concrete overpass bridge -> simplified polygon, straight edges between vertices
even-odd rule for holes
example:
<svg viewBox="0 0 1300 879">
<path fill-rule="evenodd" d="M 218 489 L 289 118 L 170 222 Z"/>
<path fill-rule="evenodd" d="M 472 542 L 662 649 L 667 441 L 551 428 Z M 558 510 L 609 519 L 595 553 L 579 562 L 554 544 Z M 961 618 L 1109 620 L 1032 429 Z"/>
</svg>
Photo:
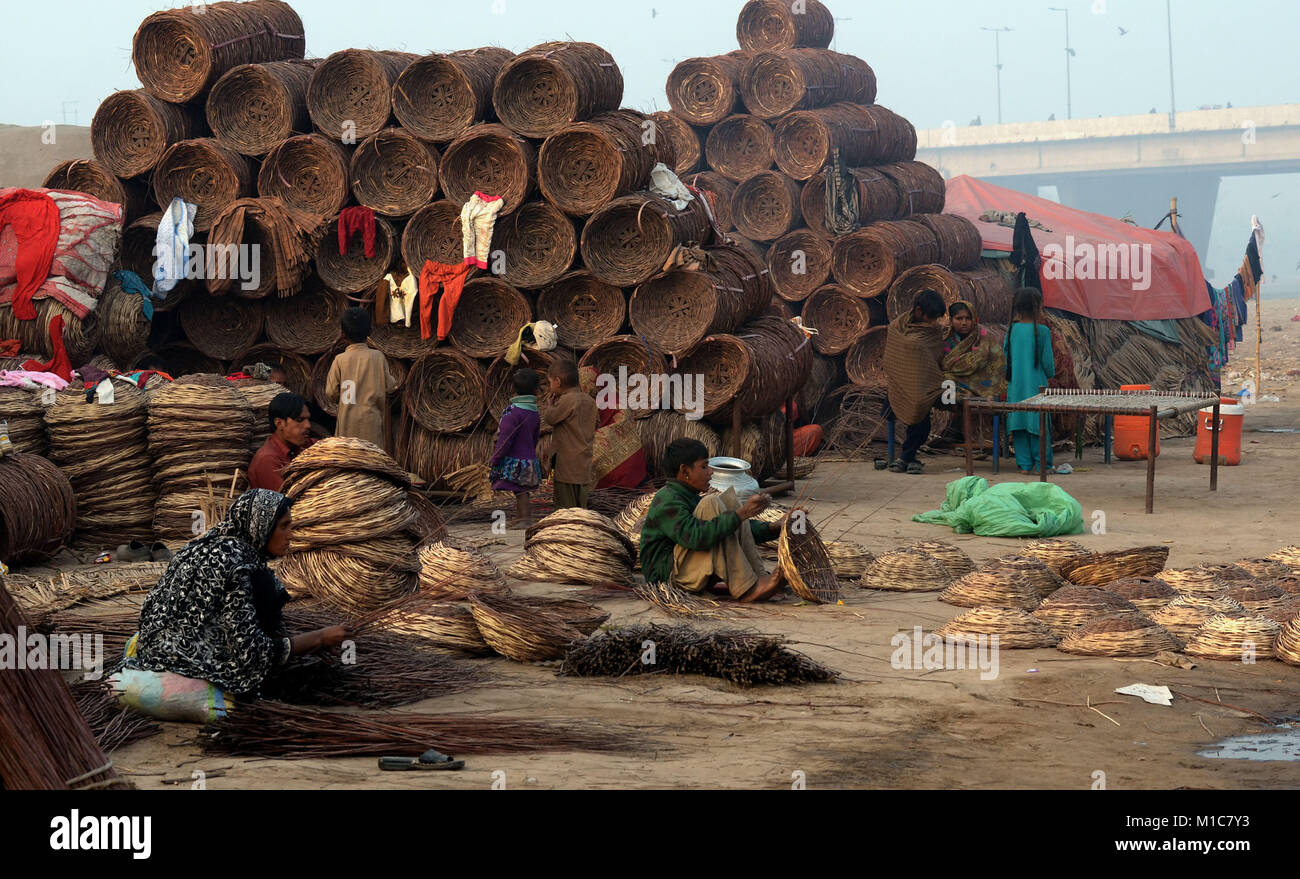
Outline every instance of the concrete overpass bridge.
<svg viewBox="0 0 1300 879">
<path fill-rule="evenodd" d="M 1140 225 L 1153 226 L 1167 210 L 1170 197 L 1178 197 L 1181 230 L 1203 256 L 1207 250 L 1220 181 L 1222 177 L 1300 172 L 1300 104 L 1204 110 L 1160 114 L 959 127 L 954 126 L 918 131 L 918 159 L 938 168 L 946 178 L 964 174 L 1037 195 L 1041 186 L 1056 186 L 1061 204 L 1111 216 L 1131 215 Z"/>
</svg>

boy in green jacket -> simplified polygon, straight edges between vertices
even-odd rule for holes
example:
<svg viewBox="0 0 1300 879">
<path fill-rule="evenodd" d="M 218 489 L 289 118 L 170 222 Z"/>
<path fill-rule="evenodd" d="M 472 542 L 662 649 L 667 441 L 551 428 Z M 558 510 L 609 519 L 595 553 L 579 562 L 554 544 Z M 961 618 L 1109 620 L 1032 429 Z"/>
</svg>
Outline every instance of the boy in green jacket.
<svg viewBox="0 0 1300 879">
<path fill-rule="evenodd" d="M 647 583 L 664 582 L 689 592 L 702 592 L 715 581 L 723 583 L 732 597 L 744 602 L 765 601 L 782 590 L 783 580 L 779 566 L 773 574 L 767 574 L 754 544 L 778 538 L 782 523 L 764 523 L 753 519 L 770 504 L 770 496 L 755 493 L 741 506 L 731 491 L 700 496 L 709 486 L 708 449 L 696 439 L 678 438 L 668 445 L 664 455 L 664 470 L 674 476 L 654 497 L 641 532 L 640 561 Z"/>
</svg>

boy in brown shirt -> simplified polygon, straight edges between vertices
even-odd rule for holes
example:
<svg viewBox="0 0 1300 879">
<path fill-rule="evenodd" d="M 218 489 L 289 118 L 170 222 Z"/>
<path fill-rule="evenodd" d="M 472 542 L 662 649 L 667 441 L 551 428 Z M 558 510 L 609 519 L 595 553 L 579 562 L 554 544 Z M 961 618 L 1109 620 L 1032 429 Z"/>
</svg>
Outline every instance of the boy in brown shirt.
<svg viewBox="0 0 1300 879">
<path fill-rule="evenodd" d="M 336 357 L 328 373 L 326 392 L 330 400 L 338 402 L 338 414 L 335 435 L 356 437 L 370 442 L 386 450 L 386 426 L 387 395 L 396 390 L 397 382 L 389 369 L 386 357 L 379 351 L 371 348 L 365 343 L 371 328 L 370 315 L 364 308 L 350 306 L 342 315 L 342 331 L 351 344 Z"/>
<path fill-rule="evenodd" d="M 551 428 L 553 432 L 554 461 L 552 465 L 554 482 L 554 506 L 556 510 L 571 507 L 586 508 L 591 485 L 593 444 L 598 418 L 596 403 L 592 397 L 580 389 L 577 364 L 570 360 L 558 357 L 547 372 L 553 401 L 540 404 L 542 428 Z"/>
</svg>

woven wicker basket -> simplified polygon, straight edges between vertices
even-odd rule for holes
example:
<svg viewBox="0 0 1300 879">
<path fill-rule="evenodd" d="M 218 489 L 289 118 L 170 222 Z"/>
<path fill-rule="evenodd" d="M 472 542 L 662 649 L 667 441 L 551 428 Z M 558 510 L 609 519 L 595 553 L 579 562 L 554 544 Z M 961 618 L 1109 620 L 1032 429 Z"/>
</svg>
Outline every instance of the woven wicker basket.
<svg viewBox="0 0 1300 879">
<path fill-rule="evenodd" d="M 1061 567 L 1068 561 L 1079 556 L 1085 555 L 1089 552 L 1083 545 L 1074 541 L 1062 538 L 1050 538 L 1039 540 L 1031 541 L 1019 550 L 1019 555 L 1039 559 L 1050 569 L 1059 576 Z"/>
<path fill-rule="evenodd" d="M 1126 577 L 1156 575 L 1162 570 L 1170 550 L 1169 546 L 1157 545 L 1100 553 L 1095 553 L 1075 559 L 1062 566 L 1061 574 L 1072 583 L 1088 586 L 1099 586 Z"/>
<path fill-rule="evenodd" d="M 744 52 L 778 51 L 796 47 L 811 47 L 824 48 L 830 45 L 834 31 L 834 20 L 830 10 L 818 0 L 805 0 L 798 4 L 790 4 L 780 0 L 748 0 L 738 17 L 736 31 L 738 42 Z"/>
<path fill-rule="evenodd" d="M 1181 595 L 1160 609 L 1151 613 L 1150 617 L 1182 640 L 1186 640 L 1209 619 L 1217 614 L 1229 616 L 1243 616 L 1248 613 L 1240 603 L 1222 596 L 1216 597 L 1201 595 Z"/>
<path fill-rule="evenodd" d="M 276 144 L 263 160 L 257 179 L 258 194 L 263 197 L 279 198 L 287 207 L 324 221 L 336 215 L 347 204 L 349 197 L 349 166 L 355 150 L 320 134 L 313 133 L 290 137 Z"/>
<path fill-rule="evenodd" d="M 512 214 L 499 220 L 495 226 L 492 247 L 504 254 L 504 271 L 499 278 L 508 284 L 524 289 L 533 289 L 554 283 L 568 271 L 577 252 L 577 234 L 573 221 L 549 202 L 529 202 Z"/>
<path fill-rule="evenodd" d="M 466 283 L 454 314 L 449 340 L 458 350 L 472 357 L 488 358 L 502 355 L 517 338 L 520 328 L 532 321 L 532 308 L 529 299 L 508 283 L 492 276 L 482 276 Z"/>
<path fill-rule="evenodd" d="M 119 178 L 132 178 L 151 172 L 172 144 L 190 139 L 204 129 L 203 119 L 192 108 L 160 100 L 143 89 L 114 92 L 101 102 L 91 122 L 91 143 L 95 158 Z"/>
<path fill-rule="evenodd" d="M 1160 652 L 1177 650 L 1179 643 L 1175 636 L 1151 620 L 1138 614 L 1127 613 L 1105 616 L 1093 620 L 1065 635 L 1058 646 L 1061 651 L 1074 654 L 1094 656 L 1150 656 Z"/>
<path fill-rule="evenodd" d="M 738 114 L 729 117 L 714 125 L 707 136 L 705 144 L 705 157 L 709 168 L 736 183 L 740 182 L 773 166 L 773 134 L 771 126 L 754 115 Z"/>
<path fill-rule="evenodd" d="M 793 179 L 777 171 L 761 171 L 741 180 L 732 196 L 731 213 L 736 229 L 747 237 L 759 241 L 774 241 L 801 224 L 800 187 Z"/>
<path fill-rule="evenodd" d="M 1295 617 L 1283 625 L 1279 633 L 1274 646 L 1276 658 L 1290 665 L 1300 665 L 1300 617 Z"/>
<path fill-rule="evenodd" d="M 1211 572 L 1194 568 L 1189 569 L 1164 569 L 1155 574 L 1154 578 L 1166 584 L 1180 594 L 1192 594 L 1212 596 L 1223 596 L 1229 586 L 1229 582 Z"/>
<path fill-rule="evenodd" d="M 393 110 L 401 125 L 416 136 L 429 141 L 446 142 L 453 140 L 473 125 L 493 116 L 491 97 L 493 83 L 502 66 L 514 57 L 513 53 L 501 47 L 487 46 L 453 53 L 425 55 L 408 65 L 394 83 L 392 91 Z"/>
<path fill-rule="evenodd" d="M 487 404 L 485 372 L 475 359 L 457 350 L 442 348 L 424 355 L 415 362 L 408 375 L 408 388 L 402 400 L 406 411 L 425 429 L 436 432 L 453 432 L 470 428 L 482 417 Z"/>
<path fill-rule="evenodd" d="M 1026 611 L 1031 611 L 1041 603 L 1042 597 L 1030 582 L 1018 573 L 985 570 L 964 574 L 937 596 L 941 602 L 962 607 L 973 607 L 988 606 L 1017 608 Z"/>
<path fill-rule="evenodd" d="M 328 223 L 317 245 L 315 262 L 318 276 L 325 285 L 331 289 L 348 294 L 357 294 L 374 289 L 389 271 L 397 254 L 398 242 L 396 230 L 388 220 L 375 216 L 375 228 L 374 257 L 366 257 L 363 236 L 354 233 L 348 238 L 346 253 L 340 254 L 337 216 Z"/>
<path fill-rule="evenodd" d="M 882 326 L 869 329 L 848 351 L 845 361 L 845 369 L 850 380 L 856 385 L 864 387 L 884 387 L 887 383 L 884 371 L 884 355 L 887 327 Z"/>
<path fill-rule="evenodd" d="M 569 272 L 539 292 L 537 303 L 537 318 L 551 322 L 556 328 L 558 347 L 584 350 L 612 338 L 622 329 L 626 315 L 626 303 L 621 288 L 604 283 L 585 270 Z"/>
<path fill-rule="evenodd" d="M 1177 598 L 1178 593 L 1164 582 L 1151 577 L 1129 577 L 1116 580 L 1101 587 L 1107 591 L 1119 595 L 1132 603 L 1141 612 L 1148 615 L 1158 610 Z"/>
<path fill-rule="evenodd" d="M 441 186 L 446 198 L 461 206 L 477 191 L 502 196 L 501 215 L 508 214 L 521 206 L 533 191 L 536 179 L 536 152 L 531 143 L 501 124 L 490 123 L 472 126 L 449 144 L 443 152 L 440 174 Z"/>
<path fill-rule="evenodd" d="M 420 592 L 436 598 L 450 600 L 464 600 L 472 592 L 480 590 L 498 590 L 506 588 L 506 579 L 493 561 L 478 548 L 466 542 L 447 539 L 430 544 L 420 550 Z"/>
<path fill-rule="evenodd" d="M 392 117 L 392 86 L 404 69 L 420 56 L 405 52 L 346 49 L 330 54 L 314 71 L 309 82 L 306 97 L 307 109 L 316 128 L 332 138 L 350 137 L 354 142 L 364 140 L 384 128 Z"/>
<path fill-rule="evenodd" d="M 278 144 L 298 133 L 310 132 L 311 123 L 306 104 L 306 90 L 311 75 L 320 62 L 319 58 L 239 65 L 228 71 L 214 84 L 205 100 L 205 116 L 216 138 L 238 152 L 253 157 L 265 155 Z"/>
<path fill-rule="evenodd" d="M 404 228 L 401 243 L 402 261 L 418 276 L 427 261 L 448 265 L 461 264 L 463 257 L 463 239 L 460 218 L 461 208 L 452 201 L 440 200 L 424 206 L 411 217 Z"/>
<path fill-rule="evenodd" d="M 858 192 L 859 222 L 866 225 L 883 220 L 894 220 L 906 218 L 896 182 L 872 167 L 848 169 L 851 185 L 855 185 Z M 810 229 L 818 234 L 830 236 L 825 224 L 826 220 L 825 177 L 820 171 L 804 184 L 801 193 L 801 211 L 804 221 Z"/>
<path fill-rule="evenodd" d="M 681 178 L 683 183 L 705 197 L 718 229 L 729 233 L 734 227 L 731 211 L 731 200 L 736 188 L 736 183 L 720 173 L 712 171 L 701 171 Z"/>
<path fill-rule="evenodd" d="M 818 330 L 817 334 L 811 337 L 812 345 L 817 352 L 824 355 L 837 355 L 845 352 L 868 331 L 871 325 L 870 310 L 865 302 L 846 289 L 837 285 L 826 285 L 814 292 L 805 302 L 802 315 L 804 326 Z"/>
<path fill-rule="evenodd" d="M 967 554 L 954 545 L 944 541 L 932 540 L 924 540 L 913 543 L 904 548 L 926 553 L 937 559 L 945 568 L 953 578 L 961 577 L 976 570 L 975 564 Z"/>
<path fill-rule="evenodd" d="M 261 302 L 230 297 L 216 297 L 197 291 L 186 298 L 179 308 L 180 324 L 186 336 L 199 351 L 211 358 L 228 361 L 254 345 L 262 333 L 264 312 Z"/>
<path fill-rule="evenodd" d="M 953 583 L 951 572 L 935 557 L 915 549 L 903 549 L 882 554 L 869 564 L 857 584 L 865 588 L 891 591 L 930 592 L 944 590 Z"/>
<path fill-rule="evenodd" d="M 1265 582 L 1234 582 L 1225 592 L 1226 596 L 1238 602 L 1250 612 L 1260 614 L 1284 604 L 1288 599 L 1288 593 L 1273 584 Z"/>
<path fill-rule="evenodd" d="M 315 276 L 309 276 L 301 291 L 293 296 L 268 298 L 264 301 L 266 334 L 269 341 L 284 350 L 303 355 L 317 355 L 330 348 L 340 338 L 340 319 L 348 304 L 346 295 L 326 288 Z"/>
<path fill-rule="evenodd" d="M 434 199 L 439 188 L 438 167 L 440 156 L 434 144 L 419 139 L 401 128 L 385 128 L 364 140 L 352 155 L 349 171 L 352 192 L 358 203 L 371 208 L 378 214 L 394 219 L 407 217 Z"/>
<path fill-rule="evenodd" d="M 884 293 L 899 275 L 912 267 L 935 263 L 938 258 L 938 243 L 928 227 L 910 220 L 878 222 L 836 239 L 832 253 L 832 271 L 837 282 L 851 289 L 859 296 L 870 297 Z"/>
<path fill-rule="evenodd" d="M 644 133 L 649 130 L 647 117 L 635 111 L 623 109 L 603 113 L 584 121 L 567 124 L 546 139 L 537 155 L 538 186 L 547 200 L 562 211 L 574 217 L 586 217 L 617 196 L 644 188 L 657 158 L 655 150 L 656 138 L 647 142 Z"/>
<path fill-rule="evenodd" d="M 526 137 L 540 139 L 552 135 L 565 125 L 619 107 L 623 96 L 623 77 L 612 56 L 600 46 L 590 43 L 570 41 L 543 43 L 529 48 L 504 64 L 497 75 L 493 89 L 493 105 L 497 115 L 506 126 Z"/>
<path fill-rule="evenodd" d="M 682 245 L 707 243 L 710 230 L 706 209 L 700 199 L 693 199 L 679 212 L 669 200 L 645 191 L 612 200 L 589 218 L 581 233 L 580 246 L 585 267 L 604 282 L 617 286 L 630 286 L 642 283 L 662 271 L 676 248 Z"/>
<path fill-rule="evenodd" d="M 924 290 L 932 290 L 940 294 L 947 307 L 962 298 L 965 290 L 961 281 L 956 275 L 940 265 L 920 265 L 907 270 L 898 275 L 890 286 L 885 296 L 887 315 L 890 321 L 897 319 L 900 315 L 912 309 L 918 295 Z"/>
<path fill-rule="evenodd" d="M 749 53 L 734 50 L 726 55 L 690 58 L 677 64 L 669 74 L 666 89 L 669 102 L 674 112 L 690 125 L 707 126 L 720 122 L 729 115 L 744 110 L 740 100 L 739 77 Z"/>
<path fill-rule="evenodd" d="M 169 147 L 153 170 L 152 181 L 154 200 L 158 205 L 169 205 L 174 198 L 182 198 L 198 207 L 194 220 L 195 231 L 206 232 L 225 207 L 238 199 L 254 195 L 254 178 L 251 161 L 212 138 L 196 138 L 177 142 Z"/>
<path fill-rule="evenodd" d="M 840 598 L 837 572 L 825 545 L 811 522 L 806 521 L 806 516 L 798 518 L 792 517 L 784 521 L 778 541 L 778 560 L 786 581 L 797 595 L 806 600 L 824 604 L 836 604 Z"/>
<path fill-rule="evenodd" d="M 1059 635 L 1064 637 L 1074 630 L 1096 619 L 1117 614 L 1138 614 L 1138 609 L 1130 602 L 1118 595 L 1095 587 L 1068 585 L 1051 594 L 1033 613 L 1035 617 L 1049 626 Z"/>
<path fill-rule="evenodd" d="M 1186 640 L 1186 653 L 1199 658 L 1238 661 L 1276 658 L 1275 649 L 1282 627 L 1272 620 L 1258 616 L 1231 616 L 1220 614 L 1210 618 Z"/>
<path fill-rule="evenodd" d="M 1042 560 L 1028 556 L 1007 555 L 994 558 L 985 562 L 980 566 L 980 570 L 1018 574 L 1030 582 L 1040 596 L 1046 598 L 1067 584 Z"/>
<path fill-rule="evenodd" d="M 957 641 L 978 639 L 996 635 L 998 648 L 1019 649 L 1055 646 L 1060 640 L 1048 627 L 1024 611 L 1017 608 L 982 606 L 958 615 L 933 632 L 938 636 Z"/>
</svg>

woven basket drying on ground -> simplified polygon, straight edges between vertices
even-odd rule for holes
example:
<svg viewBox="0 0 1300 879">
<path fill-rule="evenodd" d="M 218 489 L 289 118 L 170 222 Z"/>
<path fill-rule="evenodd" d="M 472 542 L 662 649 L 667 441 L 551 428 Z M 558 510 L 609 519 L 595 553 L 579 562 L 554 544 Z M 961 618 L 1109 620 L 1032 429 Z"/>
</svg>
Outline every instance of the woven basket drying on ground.
<svg viewBox="0 0 1300 879">
<path fill-rule="evenodd" d="M 792 302 L 803 301 L 826 283 L 831 267 L 831 243 L 829 239 L 808 229 L 798 229 L 784 235 L 774 242 L 767 254 L 767 264 L 775 291 L 782 299 Z M 817 326 L 810 320 L 806 320 L 808 326 Z"/>
<path fill-rule="evenodd" d="M 501 356 L 516 339 L 521 327 L 532 321 L 532 308 L 528 299 L 510 284 L 493 276 L 481 276 L 466 283 L 454 314 L 449 340 L 456 349 L 471 357 L 486 358 Z M 498 222 L 507 223 L 511 221 L 508 217 Z"/>
<path fill-rule="evenodd" d="M 221 211 L 237 199 L 255 195 L 252 163 L 248 158 L 232 150 L 213 138 L 196 138 L 177 142 L 169 147 L 153 170 L 152 185 L 155 203 L 168 206 L 174 198 L 182 198 L 198 207 L 194 220 L 195 231 L 207 231 Z"/>
<path fill-rule="evenodd" d="M 771 126 L 756 116 L 742 113 L 730 116 L 713 126 L 705 141 L 705 158 L 709 168 L 733 182 L 738 183 L 773 166 L 773 134 Z"/>
<path fill-rule="evenodd" d="M 1061 575 L 1074 584 L 1089 586 L 1101 586 L 1114 580 L 1126 577 L 1155 575 L 1162 570 L 1171 549 L 1167 546 L 1146 546 L 1123 550 L 1090 554 L 1073 560 L 1061 567 Z"/>
<path fill-rule="evenodd" d="M 195 137 L 204 127 L 201 117 L 190 108 L 160 100 L 143 89 L 114 92 L 101 102 L 91 123 L 91 144 L 96 159 L 119 178 L 127 179 L 148 173 L 154 168 L 171 145 Z"/>
<path fill-rule="evenodd" d="M 612 338 L 622 328 L 626 314 L 626 303 L 621 288 L 604 283 L 587 271 L 577 270 L 566 274 L 540 291 L 537 301 L 537 315 L 539 319 L 547 320 L 556 326 L 558 347 L 584 350 Z"/>
<path fill-rule="evenodd" d="M 404 52 L 346 49 L 332 54 L 319 64 L 310 79 L 306 95 L 307 109 L 316 128 L 333 139 L 343 140 L 346 136 L 352 142 L 362 141 L 384 128 L 392 117 L 392 85 L 405 68 L 420 56 Z"/>
<path fill-rule="evenodd" d="M 985 571 L 993 571 L 1001 573 L 1016 573 L 1026 578 L 1034 588 L 1041 598 L 1045 598 L 1067 584 L 1042 560 L 1028 556 L 1010 555 L 991 559 L 980 565 L 979 569 Z"/>
<path fill-rule="evenodd" d="M 744 112 L 740 99 L 739 77 L 749 53 L 742 51 L 733 51 L 725 55 L 691 58 L 677 64 L 669 74 L 666 86 L 667 97 L 674 113 L 691 125 L 708 126 L 719 122 L 733 113 Z"/>
<path fill-rule="evenodd" d="M 504 589 L 506 585 L 505 577 L 491 559 L 478 548 L 466 542 L 446 539 L 425 546 L 420 552 L 420 590 L 433 598 L 449 600 L 463 600 L 476 590 L 486 591 Z"/>
<path fill-rule="evenodd" d="M 849 541 L 840 540 L 836 541 L 825 541 L 824 545 L 834 570 L 837 577 L 848 580 L 854 580 L 861 577 L 875 557 L 869 550 L 859 544 Z"/>
<path fill-rule="evenodd" d="M 1296 575 L 1288 575 L 1290 576 L 1273 578 L 1270 582 L 1291 595 L 1300 595 L 1300 576 Z"/>
<path fill-rule="evenodd" d="M 25 453 L 44 456 L 49 448 L 44 421 L 45 407 L 42 403 L 42 392 L 12 387 L 0 387 L 0 418 L 8 423 L 8 435 L 15 451 Z"/>
<path fill-rule="evenodd" d="M 492 247 L 504 254 L 504 270 L 499 279 L 516 287 L 527 289 L 543 287 L 560 279 L 569 269 L 577 252 L 577 234 L 573 221 L 549 202 L 538 201 L 525 204 L 517 211 L 499 220 L 495 226 Z"/>
<path fill-rule="evenodd" d="M 834 32 L 834 19 L 829 9 L 818 0 L 805 0 L 795 5 L 780 0 L 748 0 L 737 19 L 736 32 L 738 42 L 744 52 L 778 51 L 798 47 L 824 48 L 830 45 Z"/>
<path fill-rule="evenodd" d="M 344 293 L 355 294 L 374 289 L 389 270 L 397 253 L 398 243 L 394 226 L 386 219 L 375 216 L 376 231 L 373 258 L 365 255 L 363 236 L 355 233 L 349 238 L 346 254 L 339 253 L 338 222 L 337 216 L 327 224 L 317 246 L 315 258 L 317 273 L 323 283 L 329 288 Z"/>
<path fill-rule="evenodd" d="M 401 128 L 384 128 L 363 141 L 352 155 L 349 171 L 352 193 L 358 203 L 371 208 L 378 214 L 394 219 L 406 217 L 435 198 L 439 185 L 438 171 L 439 153 L 433 144 L 419 139 Z"/>
<path fill-rule="evenodd" d="M 1243 616 L 1248 614 L 1245 608 L 1238 602 L 1223 596 L 1214 597 L 1202 595 L 1188 595 L 1184 594 L 1173 600 L 1159 610 L 1150 613 L 1151 618 L 1182 640 L 1186 641 L 1197 629 L 1214 616 L 1220 614 L 1227 616 Z"/>
<path fill-rule="evenodd" d="M 534 188 L 536 180 L 536 152 L 531 143 L 503 125 L 489 123 L 471 126 L 444 149 L 439 173 L 442 189 L 446 198 L 461 206 L 477 191 L 502 196 L 503 202 L 500 214 L 505 215 L 515 210 L 527 200 Z"/>
<path fill-rule="evenodd" d="M 510 592 L 498 593 L 475 593 L 470 596 L 470 607 L 484 641 L 496 652 L 520 662 L 545 661 L 560 658 L 568 644 L 583 637 L 582 633 L 559 613 L 524 603 Z"/>
<path fill-rule="evenodd" d="M 628 583 L 636 558 L 636 550 L 631 542 L 611 520 L 597 512 L 581 509 L 564 509 L 547 516 L 527 530 L 524 556 L 506 571 L 509 575 L 521 579 L 555 582 L 604 583 Z"/>
<path fill-rule="evenodd" d="M 1296 617 L 1282 625 L 1274 645 L 1274 649 L 1276 658 L 1290 665 L 1300 665 L 1300 617 Z"/>
<path fill-rule="evenodd" d="M 913 267 L 935 263 L 938 258 L 938 245 L 933 233 L 928 227 L 911 220 L 878 222 L 836 239 L 832 251 L 832 272 L 837 282 L 851 289 L 859 296 L 870 297 L 883 293 L 900 274 Z"/>
<path fill-rule="evenodd" d="M 487 402 L 485 373 L 477 361 L 459 351 L 451 349 L 440 349 L 423 356 L 414 363 L 408 376 L 409 387 L 403 399 L 406 410 L 423 427 L 433 432 L 463 430 L 469 428 L 483 415 Z"/>
<path fill-rule="evenodd" d="M 825 545 L 814 527 L 804 516 L 801 521 L 787 518 L 782 527 L 778 544 L 778 562 L 788 584 L 799 597 L 819 604 L 836 604 L 840 597 L 837 571 Z"/>
<path fill-rule="evenodd" d="M 1288 545 L 1268 555 L 1267 559 L 1278 561 L 1288 566 L 1293 572 L 1300 569 L 1300 546 L 1296 545 Z"/>
<path fill-rule="evenodd" d="M 731 215 L 736 229 L 748 238 L 758 241 L 774 241 L 801 224 L 800 191 L 799 184 L 783 173 L 776 171 L 761 171 L 741 180 L 732 196 Z"/>
<path fill-rule="evenodd" d="M 1038 559 L 1044 562 L 1048 568 L 1059 575 L 1061 567 L 1071 559 L 1088 554 L 1088 550 L 1081 544 L 1074 541 L 1062 538 L 1051 538 L 1032 541 L 1019 549 L 1019 555 Z"/>
<path fill-rule="evenodd" d="M 1224 593 L 1227 597 L 1240 603 L 1249 612 L 1259 614 L 1278 607 L 1287 601 L 1289 595 L 1279 587 L 1267 582 L 1240 582 L 1234 581 Z"/>
<path fill-rule="evenodd" d="M 1061 651 L 1074 654 L 1093 656 L 1150 656 L 1160 652 L 1177 650 L 1179 643 L 1175 636 L 1153 621 L 1139 614 L 1128 613 L 1099 617 L 1065 635 L 1058 646 Z"/>
<path fill-rule="evenodd" d="M 1290 566 L 1280 561 L 1268 558 L 1262 559 L 1249 559 L 1238 561 L 1236 565 L 1252 577 L 1261 580 L 1268 580 L 1279 577 L 1288 576 L 1292 573 Z"/>
<path fill-rule="evenodd" d="M 937 597 L 941 602 L 962 607 L 996 606 L 1017 608 L 1026 611 L 1031 611 L 1043 601 L 1037 590 L 1023 575 L 1012 572 L 982 570 L 968 573 L 958 578 Z"/>
<path fill-rule="evenodd" d="M 1275 621 L 1255 615 L 1233 616 L 1218 614 L 1208 620 L 1187 639 L 1185 651 L 1188 655 L 1209 659 L 1240 661 L 1247 659 L 1271 659 L 1276 657 L 1276 646 L 1282 627 Z"/>
<path fill-rule="evenodd" d="M 680 212 L 668 200 L 647 191 L 616 198 L 605 205 L 589 218 L 581 233 L 580 246 L 585 267 L 604 282 L 619 286 L 630 286 L 642 283 L 661 271 L 677 247 L 684 244 L 707 242 L 710 229 L 706 211 L 700 199 L 692 199 Z"/>
<path fill-rule="evenodd" d="M 12 452 L 0 458 L 0 560 L 7 564 L 40 562 L 52 555 L 71 537 L 76 516 L 76 505 L 72 486 L 67 477 L 51 462 L 34 454 Z"/>
<path fill-rule="evenodd" d="M 573 217 L 586 217 L 617 196 L 645 188 L 656 158 L 654 142 L 646 143 L 643 138 L 648 118 L 633 110 L 615 110 L 564 126 L 545 140 L 538 154 L 537 175 L 542 194 L 556 207 Z"/>
<path fill-rule="evenodd" d="M 226 72 L 213 86 L 206 98 L 206 118 L 216 138 L 232 149 L 249 156 L 262 156 L 293 135 L 311 131 L 311 123 L 306 104 L 307 86 L 312 73 L 320 63 L 320 59 L 306 59 L 240 65 Z"/>
<path fill-rule="evenodd" d="M 1188 569 L 1164 569 L 1155 574 L 1154 578 L 1166 584 L 1180 594 L 1216 596 L 1224 595 L 1230 583 L 1216 574 L 1197 568 Z"/>
<path fill-rule="evenodd" d="M 752 113 L 764 119 L 774 120 L 796 110 L 812 109 L 840 102 L 868 105 L 875 102 L 877 84 L 874 72 L 864 60 L 825 49 L 795 48 L 776 52 L 758 52 L 747 61 L 741 73 L 740 86 L 745 107 Z"/>
<path fill-rule="evenodd" d="M 1089 586 L 1067 585 L 1048 596 L 1032 614 L 1046 624 L 1062 637 L 1091 621 L 1103 617 L 1123 613 L 1137 614 L 1138 610 L 1134 605 L 1119 595 Z"/>
<path fill-rule="evenodd" d="M 1116 580 L 1102 586 L 1104 590 L 1119 595 L 1132 603 L 1141 613 L 1149 615 L 1163 607 L 1178 597 L 1178 593 L 1171 587 L 1162 581 L 1151 577 L 1129 577 Z"/>
<path fill-rule="evenodd" d="M 257 179 L 258 194 L 262 196 L 278 198 L 288 207 L 324 221 L 334 217 L 349 202 L 349 166 L 355 150 L 319 133 L 312 133 L 290 137 L 276 144 L 264 158 Z"/>
<path fill-rule="evenodd" d="M 123 222 L 128 223 L 145 214 L 152 208 L 151 195 L 147 186 L 139 180 L 118 178 L 108 167 L 95 160 L 85 159 L 64 160 L 53 167 L 40 186 L 44 188 L 75 191 L 91 195 L 103 201 L 123 205 Z"/>
<path fill-rule="evenodd" d="M 954 579 L 947 568 L 933 555 L 913 549 L 902 549 L 878 555 L 874 561 L 868 564 L 858 583 L 862 588 L 915 592 L 940 591 L 951 585 Z"/>
<path fill-rule="evenodd" d="M 978 639 L 982 637 L 997 636 L 998 648 L 1019 649 L 1056 646 L 1060 640 L 1050 628 L 1021 609 L 1010 607 L 981 606 L 960 614 L 933 631 L 935 635 L 957 641 Z"/>
<path fill-rule="evenodd" d="M 497 76 L 493 90 L 493 105 L 497 115 L 506 126 L 526 137 L 539 139 L 551 136 L 567 124 L 618 108 L 622 100 L 624 83 L 621 73 L 612 56 L 598 45 L 584 42 L 548 42 L 531 47 L 504 64 Z"/>
<path fill-rule="evenodd" d="M 491 97 L 493 84 L 502 66 L 515 56 L 508 50 L 493 45 L 450 53 L 426 55 L 408 65 L 399 75 L 392 88 L 392 108 L 403 128 L 428 141 L 449 142 L 473 125 L 493 116 Z"/>
<path fill-rule="evenodd" d="M 1196 566 L 1197 570 L 1217 576 L 1226 581 L 1250 581 L 1255 579 L 1250 573 L 1236 564 L 1228 563 L 1203 563 Z"/>
<path fill-rule="evenodd" d="M 909 544 L 905 549 L 915 550 L 931 555 L 939 561 L 954 579 L 975 571 L 975 564 L 967 554 L 957 547 L 947 542 L 934 540 L 924 540 Z"/>
<path fill-rule="evenodd" d="M 1265 617 L 1283 625 L 1300 615 L 1300 596 L 1289 596 L 1285 600 L 1269 609 L 1259 611 L 1257 615 Z"/>
<path fill-rule="evenodd" d="M 826 107 L 789 113 L 776 123 L 773 136 L 773 151 L 776 163 L 783 172 L 797 180 L 807 180 L 822 171 L 831 161 L 833 150 L 838 149 L 844 166 L 852 167 L 910 160 L 915 157 L 917 142 L 916 130 L 906 119 L 882 106 L 837 103 Z"/>
</svg>

